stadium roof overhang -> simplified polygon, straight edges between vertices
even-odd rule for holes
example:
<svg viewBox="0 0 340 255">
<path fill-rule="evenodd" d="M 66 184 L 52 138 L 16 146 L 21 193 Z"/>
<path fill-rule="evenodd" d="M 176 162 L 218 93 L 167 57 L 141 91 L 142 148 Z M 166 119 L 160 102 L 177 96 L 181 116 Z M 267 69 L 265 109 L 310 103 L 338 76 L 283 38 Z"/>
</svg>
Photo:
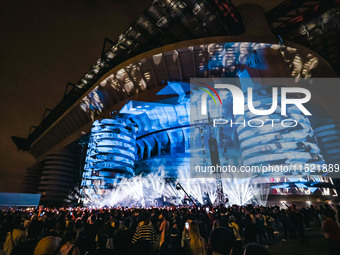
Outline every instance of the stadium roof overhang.
<svg viewBox="0 0 340 255">
<path fill-rule="evenodd" d="M 156 93 L 169 81 L 187 81 L 191 77 L 213 77 L 219 70 L 204 67 L 209 66 L 209 58 L 213 57 L 216 52 L 223 50 L 228 54 L 226 43 L 230 46 L 229 54 L 235 56 L 235 50 L 238 51 L 242 48 L 253 50 L 257 47 L 270 47 L 286 51 L 287 55 L 292 54 L 290 61 L 294 61 L 294 52 L 298 52 L 303 61 L 308 61 L 307 57 L 310 53 L 318 59 L 318 69 L 313 71 L 315 76 L 321 76 L 334 75 L 330 66 L 322 57 L 306 48 L 291 42 L 285 42 L 284 46 L 277 45 L 278 41 L 271 32 L 260 9 L 253 9 L 248 6 L 241 12 L 242 20 L 246 28 L 244 34 L 241 27 L 239 31 L 243 35 L 215 36 L 187 40 L 155 48 L 140 54 L 132 54 L 130 58 L 122 57 L 117 58 L 114 51 L 118 46 L 122 47 L 126 44 L 126 40 L 131 32 L 136 27 L 132 26 L 121 39 L 107 51 L 103 51 L 103 55 L 85 76 L 76 84 L 67 84 L 72 86 L 71 91 L 66 90 L 63 100 L 45 117 L 40 125 L 26 138 L 12 137 L 19 150 L 28 150 L 38 161 L 43 159 L 49 152 L 59 149 L 71 143 L 90 130 L 92 122 L 96 119 L 110 116 L 121 109 L 128 100 L 145 101 L 155 101 L 163 98 Z M 229 65 L 239 65 L 243 62 L 231 61 Z M 108 60 L 111 64 L 107 65 L 102 60 Z M 255 23 L 254 18 L 259 19 Z M 115 64 L 110 62 L 116 60 Z"/>
<path fill-rule="evenodd" d="M 242 38 L 219 37 L 217 38 L 209 38 L 175 44 L 164 47 L 142 54 L 119 65 L 111 70 L 99 79 L 83 97 L 79 99 L 69 108 L 36 139 L 30 146 L 30 152 L 38 159 L 43 159 L 47 153 L 56 150 L 65 146 L 76 140 L 84 134 L 90 131 L 91 125 L 95 119 L 109 117 L 117 113 L 130 100 L 150 102 L 157 101 L 170 96 L 171 95 L 157 95 L 157 92 L 163 88 L 169 81 L 189 81 L 190 77 L 213 77 L 216 73 L 221 71 L 214 68 L 213 64 L 209 63 L 209 59 L 228 48 L 230 49 L 229 53 L 224 51 L 223 54 L 230 54 L 231 59 L 241 51 L 245 51 L 248 54 L 252 54 L 254 48 L 280 48 L 279 45 L 260 43 L 255 43 L 255 38 L 252 39 L 252 43 L 239 42 Z M 319 62 L 318 69 L 314 74 L 319 72 L 323 74 L 332 73 L 331 69 L 326 62 L 316 54 Z M 294 49 L 291 54 L 298 52 L 300 56 L 307 56 L 311 51 L 297 45 L 291 44 L 292 48 L 285 47 L 287 55 L 290 49 Z M 236 62 L 232 60 L 229 67 L 239 66 L 243 63 Z M 294 60 L 294 56 L 290 56 L 290 61 Z M 308 58 L 301 58 L 306 62 Z M 205 68 L 210 64 L 208 70 Z M 237 42 L 232 43 L 232 39 Z"/>
</svg>

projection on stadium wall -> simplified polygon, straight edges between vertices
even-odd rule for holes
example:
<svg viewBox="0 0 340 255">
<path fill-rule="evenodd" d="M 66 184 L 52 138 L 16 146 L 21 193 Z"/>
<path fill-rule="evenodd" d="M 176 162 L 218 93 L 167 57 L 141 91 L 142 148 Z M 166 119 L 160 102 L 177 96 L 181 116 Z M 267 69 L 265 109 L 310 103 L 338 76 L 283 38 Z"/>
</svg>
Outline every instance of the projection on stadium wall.
<svg viewBox="0 0 340 255">
<path fill-rule="evenodd" d="M 145 174 L 162 170 L 167 178 L 182 180 L 193 178 L 215 181 L 214 171 L 220 167 L 223 178 L 253 178 L 255 183 L 279 183 L 271 187 L 279 192 L 293 185 L 303 194 L 312 193 L 318 188 L 314 185 L 320 182 L 332 182 L 331 178 L 337 175 L 339 171 L 340 153 L 339 149 L 340 133 L 328 108 L 332 106 L 333 102 L 327 106 L 321 103 L 322 94 L 320 88 L 322 80 L 313 79 L 298 81 L 291 79 L 252 79 L 248 78 L 230 79 L 193 79 L 190 85 L 183 82 L 170 83 L 158 93 L 174 94 L 175 90 L 178 96 L 157 102 L 145 102 L 129 101 L 118 114 L 110 119 L 97 120 L 93 124 L 87 154 L 82 184 L 85 193 L 101 195 L 118 185 L 122 178 Z M 329 93 L 333 85 L 328 83 Z M 234 85 L 227 88 L 222 84 Z M 241 98 L 237 98 L 237 93 L 241 93 Z"/>
<path fill-rule="evenodd" d="M 318 93 L 321 87 L 330 92 L 333 84 L 320 84 L 321 80 L 314 79 L 298 81 L 291 79 L 252 79 L 248 78 L 232 79 L 217 79 L 191 79 L 191 91 L 192 91 L 190 108 L 191 138 L 191 177 L 209 177 L 219 170 L 224 177 L 237 176 L 241 177 L 250 176 L 269 176 L 321 174 L 334 177 L 339 171 L 339 149 L 335 147 L 339 140 L 335 136 L 339 134 L 331 118 L 326 117 L 325 112 L 331 113 L 321 102 L 322 95 Z M 332 141 L 329 135 L 333 136 L 336 141 Z"/>
<path fill-rule="evenodd" d="M 104 119 L 95 121 L 92 128 L 85 163 L 82 185 L 88 193 L 94 192 L 99 195 L 104 194 L 107 190 L 111 188 L 122 178 L 161 169 L 161 165 L 165 164 L 167 176 L 177 176 L 177 168 L 180 164 L 188 166 L 189 154 L 189 99 L 187 95 L 179 102 L 175 100 L 174 104 L 170 101 L 166 103 L 150 103 L 131 101 L 125 105 L 118 115 L 111 119 Z M 175 159 L 170 155 L 176 155 Z"/>
</svg>

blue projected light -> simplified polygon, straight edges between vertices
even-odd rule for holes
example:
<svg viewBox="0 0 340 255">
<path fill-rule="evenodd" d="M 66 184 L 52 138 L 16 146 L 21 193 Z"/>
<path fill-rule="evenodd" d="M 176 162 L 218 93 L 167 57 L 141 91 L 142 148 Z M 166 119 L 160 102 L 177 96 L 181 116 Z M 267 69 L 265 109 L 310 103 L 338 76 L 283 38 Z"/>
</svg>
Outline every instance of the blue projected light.
<svg viewBox="0 0 340 255">
<path fill-rule="evenodd" d="M 310 192 L 313 193 L 319 188 L 309 188 Z"/>
<path fill-rule="evenodd" d="M 327 120 L 324 122 L 328 123 L 315 128 L 315 133 L 317 138 L 320 142 L 320 145 L 321 149 L 325 156 L 327 163 L 338 163 L 340 160 L 340 130 L 338 126 L 334 124 L 331 120 Z"/>
<path fill-rule="evenodd" d="M 177 178 L 183 174 L 181 169 L 188 169 L 190 163 L 188 154 L 192 151 L 197 151 L 203 164 L 209 164 L 209 152 L 208 148 L 209 128 L 206 122 L 198 122 L 191 127 L 189 120 L 190 110 L 189 100 L 181 93 L 185 90 L 178 89 L 179 95 L 175 100 L 154 103 L 131 101 L 124 106 L 118 115 L 111 119 L 98 120 L 93 123 L 83 176 L 82 186 L 85 193 L 100 196 L 115 185 L 120 178 L 161 170 L 166 172 L 166 176 Z M 321 165 L 325 163 L 324 154 L 328 158 L 337 157 L 339 153 L 336 144 L 340 142 L 339 135 L 335 125 L 330 124 L 321 126 L 314 132 L 309 119 L 305 116 L 294 106 L 288 106 L 286 117 L 275 111 L 270 117 L 280 122 L 289 119 L 296 120 L 298 124 L 294 127 L 278 125 L 273 126 L 269 123 L 256 127 L 256 123 L 252 126 L 237 125 L 233 127 L 227 126 L 214 127 L 213 132 L 218 139 L 221 164 L 251 165 L 306 164 L 311 163 Z M 218 112 L 219 116 L 232 119 L 237 123 L 247 122 L 255 119 L 265 121 L 269 116 L 254 116 L 249 110 L 245 101 L 245 115 L 232 115 L 232 99 L 229 93 L 220 92 L 224 108 Z M 323 181 L 316 175 L 312 181 L 303 178 L 293 177 L 286 178 L 286 182 L 272 186 L 271 189 L 290 189 L 294 187 L 314 193 L 318 188 L 312 186 Z M 268 109 L 272 103 L 270 99 L 271 89 L 257 89 L 255 85 L 253 102 L 256 109 Z M 212 105 L 212 99 L 207 103 Z M 199 103 L 195 107 L 199 109 Z M 176 90 L 172 88 L 171 93 Z M 177 86 L 182 86 L 178 82 Z M 281 99 L 279 95 L 279 103 Z"/>
<path fill-rule="evenodd" d="M 202 166 L 211 165 L 209 146 L 209 136 L 212 132 L 218 142 L 219 160 L 221 165 L 252 166 L 267 165 L 312 164 L 319 165 L 340 160 L 340 133 L 335 125 L 330 123 L 312 127 L 310 119 L 302 114 L 300 110 L 295 106 L 288 105 L 286 116 L 281 115 L 280 103 L 281 94 L 278 98 L 279 103 L 276 111 L 270 115 L 271 119 L 289 124 L 289 119 L 295 120 L 298 124 L 293 127 L 282 125 L 273 125 L 265 121 L 270 116 L 255 116 L 249 111 L 246 99 L 244 103 L 245 115 L 233 115 L 233 99 L 230 92 L 219 89 L 218 94 L 222 99 L 220 108 L 215 112 L 210 112 L 210 118 L 223 118 L 239 123 L 253 121 L 253 126 L 237 125 L 233 127 L 227 125 L 211 128 L 207 122 L 208 116 L 203 117 L 199 114 L 202 91 L 190 91 L 190 84 L 183 82 L 167 82 L 167 86 L 159 91 L 157 95 L 165 95 L 169 98 L 158 102 L 147 102 L 129 101 L 121 110 L 118 115 L 110 119 L 102 119 L 93 123 L 84 169 L 82 185 L 85 192 L 102 195 L 104 190 L 112 188 L 123 178 L 155 171 L 160 169 L 166 172 L 166 176 L 183 179 L 190 178 L 183 173 L 190 167 L 190 153 L 194 153 Z M 201 77 L 214 77 L 212 81 L 216 82 L 222 77 L 251 77 L 246 71 L 239 71 L 245 66 L 255 69 L 264 70 L 268 68 L 261 59 L 260 55 L 254 53 L 255 49 L 268 48 L 270 44 L 244 43 L 208 44 L 202 55 L 208 53 L 209 61 L 199 65 Z M 253 106 L 258 110 L 270 109 L 272 102 L 271 87 L 259 86 L 250 79 L 248 81 L 241 78 L 236 84 L 243 90 L 245 98 L 247 97 L 246 88 L 253 87 Z M 309 186 L 324 180 L 315 176 L 315 182 L 307 178 L 287 177 L 285 181 L 279 181 L 271 188 L 288 189 L 295 186 L 301 189 L 309 189 L 312 193 L 319 188 Z M 95 117 L 97 112 L 103 112 L 103 102 L 106 95 L 102 95 L 99 87 L 88 99 L 83 101 L 82 108 L 89 109 Z M 215 106 L 212 99 L 208 98 L 208 109 Z M 264 121 L 265 123 L 256 127 L 256 121 Z M 192 116 L 197 117 L 195 123 L 190 120 Z M 237 69 L 236 65 L 243 66 Z M 209 70 L 209 74 L 204 72 Z"/>
<path fill-rule="evenodd" d="M 202 172 L 207 167 L 217 164 L 221 166 L 233 166 L 240 170 L 243 166 L 250 167 L 256 166 L 260 171 L 249 172 L 252 176 L 271 175 L 279 176 L 292 175 L 308 175 L 313 173 L 304 171 L 306 165 L 311 165 L 320 170 L 325 163 L 324 153 L 321 149 L 310 121 L 309 116 L 304 115 L 295 104 L 285 104 L 286 114 L 282 115 L 281 102 L 281 89 L 276 89 L 277 104 L 273 105 L 273 91 L 272 86 L 281 87 L 285 84 L 283 80 L 270 80 L 251 79 L 247 78 L 231 79 L 215 79 L 197 79 L 193 80 L 191 103 L 191 137 L 192 141 L 191 146 L 191 170 L 192 177 L 202 178 L 212 176 L 208 171 Z M 212 99 L 206 96 L 203 102 L 203 92 L 194 89 L 196 84 L 201 82 L 217 88 L 223 104 L 214 104 Z M 273 109 L 269 115 L 255 114 L 248 109 L 248 93 L 250 87 L 252 92 L 252 104 L 257 111 Z M 217 139 L 217 148 L 219 161 L 212 162 L 213 159 L 209 143 L 211 135 Z M 233 100 L 243 100 L 244 106 L 244 113 L 233 114 L 235 105 Z M 226 178 L 243 172 L 237 171 L 226 171 L 221 175 Z M 333 144 L 328 146 L 327 156 L 333 153 L 339 155 Z M 201 109 L 204 101 L 206 105 L 209 116 Z M 272 171 L 272 169 L 285 169 L 282 171 Z M 330 135 L 336 135 L 336 131 L 332 131 Z M 268 166 L 277 166 L 277 168 L 268 168 Z M 222 85 L 230 87 L 225 89 Z M 326 132 L 324 128 L 320 133 Z M 279 85 L 280 81 L 284 84 Z M 243 74 L 247 74 L 246 70 Z"/>
<path fill-rule="evenodd" d="M 134 123 L 125 116 L 120 116 L 115 119 L 106 119 L 94 121 L 88 146 L 83 175 L 82 186 L 87 195 L 103 195 L 106 189 L 109 189 L 113 182 L 114 178 L 121 176 L 130 176 L 134 175 L 134 163 L 136 159 L 136 127 Z M 95 191 L 94 186 L 99 187 Z"/>
<path fill-rule="evenodd" d="M 280 115 L 277 111 L 271 115 L 259 116 L 254 114 L 249 111 L 247 101 L 245 101 L 245 115 L 236 116 L 236 122 L 248 122 L 252 120 L 261 121 L 260 127 L 248 126 L 245 127 L 241 125 L 237 128 L 238 137 L 242 151 L 243 165 L 264 165 L 269 164 L 273 165 L 282 164 L 304 164 L 306 163 L 321 164 L 325 163 L 322 156 L 309 120 L 295 105 L 287 106 L 287 115 Z M 258 110 L 270 109 L 272 103 L 272 98 L 271 87 L 265 89 L 259 84 L 253 83 L 252 86 L 256 90 L 253 90 L 253 105 Z M 274 125 L 272 121 L 265 122 L 268 118 L 281 123 L 284 121 L 290 122 L 295 121 L 296 125 Z M 244 79 L 240 79 L 242 88 L 247 96 L 247 86 L 242 86 Z M 279 93 L 278 100 L 279 106 L 281 102 L 281 97 Z"/>
<path fill-rule="evenodd" d="M 279 125 L 273 125 L 271 122 L 258 128 L 254 127 L 245 127 L 241 126 L 237 128 L 238 137 L 240 142 L 240 146 L 242 150 L 243 161 L 244 165 L 277 164 L 306 163 L 325 164 L 316 141 L 313 130 L 307 117 L 301 114 L 295 107 L 288 107 L 286 116 L 275 114 L 268 116 L 263 116 L 259 117 L 247 111 L 245 115 L 236 117 L 236 122 L 248 121 L 254 118 L 259 119 L 274 119 L 278 122 L 291 119 L 296 120 L 298 124 L 294 127 Z M 257 109 L 268 109 L 272 104 L 271 100 L 262 100 L 270 97 L 270 92 L 266 93 L 263 90 L 254 97 L 253 101 L 257 103 Z"/>
<path fill-rule="evenodd" d="M 156 164 L 146 161 L 156 156 L 161 158 L 173 154 L 183 153 L 184 157 L 188 157 L 187 153 L 189 149 L 189 104 L 187 99 L 181 95 L 182 100 L 175 101 L 175 104 L 151 103 L 131 101 L 124 106 L 118 115 L 111 119 L 105 119 L 94 122 L 92 129 L 85 162 L 82 185 L 84 192 L 89 195 L 103 195 L 106 189 L 111 189 L 117 179 L 134 175 L 140 172 L 150 172 L 150 168 L 154 168 Z M 166 170 L 169 176 L 177 175 L 176 162 L 172 160 L 175 164 L 172 168 L 170 163 Z M 145 161 L 144 165 L 137 164 L 135 167 L 135 163 L 142 160 Z M 184 160 L 180 160 L 178 164 L 183 164 Z"/>
<path fill-rule="evenodd" d="M 277 185 L 271 187 L 273 188 L 283 188 L 284 189 L 289 188 L 289 184 L 280 184 L 282 185 Z"/>
</svg>

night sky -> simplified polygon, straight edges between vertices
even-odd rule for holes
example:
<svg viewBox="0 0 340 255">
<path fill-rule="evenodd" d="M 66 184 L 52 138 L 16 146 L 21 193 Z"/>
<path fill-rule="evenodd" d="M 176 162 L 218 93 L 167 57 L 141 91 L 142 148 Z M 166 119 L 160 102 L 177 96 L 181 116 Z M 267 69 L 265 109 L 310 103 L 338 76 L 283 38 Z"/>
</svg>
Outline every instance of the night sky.
<svg viewBox="0 0 340 255">
<path fill-rule="evenodd" d="M 1 78 L 0 107 L 0 192 L 19 192 L 21 182 L 25 169 L 35 163 L 33 158 L 28 152 L 18 152 L 10 136 L 27 137 L 31 125 L 37 126 L 41 121 L 45 108 L 53 108 L 62 98 L 67 81 L 75 83 L 84 75 L 100 56 L 102 46 L 105 37 L 116 40 L 153 0 L 99 0 L 74 0 L 70 1 L 34 0 L 19 1 L 13 0 L 0 0 L 0 74 Z M 282 1 L 254 0 L 234 0 L 235 5 L 251 2 L 261 4 L 267 11 Z"/>
</svg>

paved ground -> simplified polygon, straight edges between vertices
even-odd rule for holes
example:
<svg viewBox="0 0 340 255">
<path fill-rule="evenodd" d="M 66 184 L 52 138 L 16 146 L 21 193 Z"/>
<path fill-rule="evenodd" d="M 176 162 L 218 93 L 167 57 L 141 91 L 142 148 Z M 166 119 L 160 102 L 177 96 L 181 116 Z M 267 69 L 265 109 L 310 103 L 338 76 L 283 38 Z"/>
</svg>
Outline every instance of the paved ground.
<svg viewBox="0 0 340 255">
<path fill-rule="evenodd" d="M 306 231 L 306 235 L 308 239 L 307 243 L 301 244 L 300 240 L 296 240 L 280 241 L 274 244 L 269 247 L 269 251 L 271 252 L 271 255 L 329 255 L 326 241 L 321 231 L 320 227 L 314 228 L 308 231 Z M 340 255 L 340 250 L 339 253 Z"/>
</svg>

